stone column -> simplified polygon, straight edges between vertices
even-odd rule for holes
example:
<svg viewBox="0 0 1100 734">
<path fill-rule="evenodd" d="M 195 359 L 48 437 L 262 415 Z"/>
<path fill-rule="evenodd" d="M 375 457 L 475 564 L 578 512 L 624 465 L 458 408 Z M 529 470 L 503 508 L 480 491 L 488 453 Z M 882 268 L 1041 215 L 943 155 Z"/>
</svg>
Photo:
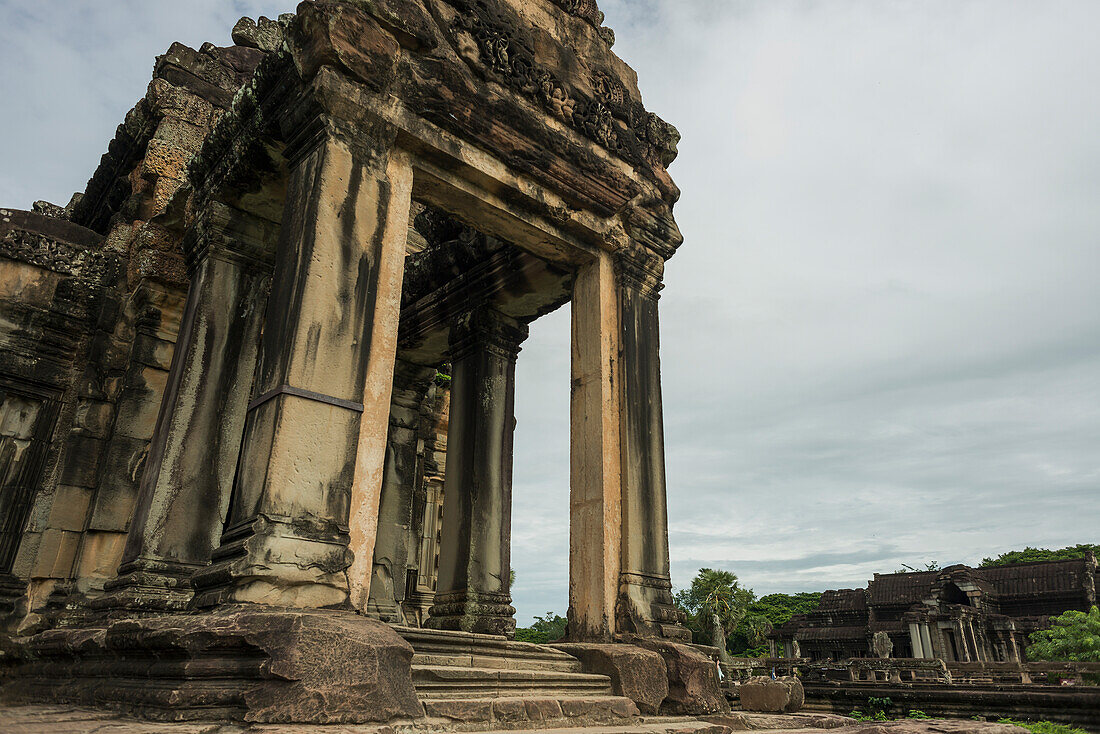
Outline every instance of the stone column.
<svg viewBox="0 0 1100 734">
<path fill-rule="evenodd" d="M 419 445 L 420 411 L 437 370 L 398 360 L 394 373 L 392 401 L 390 412 L 388 444 L 386 448 L 371 579 L 367 615 L 391 623 L 406 623 L 401 605 L 405 597 L 406 571 L 411 550 L 409 546 L 415 484 L 417 480 Z"/>
<path fill-rule="evenodd" d="M 309 144 L 287 152 L 290 170 L 284 212 L 254 394 L 249 410 L 228 520 L 211 566 L 193 576 L 196 606 L 248 602 L 297 607 L 339 606 L 349 601 L 349 521 L 362 418 L 385 441 L 395 347 L 407 228 L 411 199 L 411 167 L 402 152 L 382 148 L 354 151 L 338 137 L 315 127 Z M 384 369 L 386 389 L 377 394 L 366 391 Z M 377 518 L 376 490 L 373 517 Z"/>
<path fill-rule="evenodd" d="M 925 655 L 922 648 L 922 643 L 919 629 L 917 623 L 909 623 L 909 629 L 911 641 L 912 652 L 914 658 L 925 658 Z"/>
<path fill-rule="evenodd" d="M 106 583 L 107 595 L 92 602 L 98 607 L 158 610 L 184 609 L 191 597 L 190 575 L 208 564 L 220 538 L 237 465 L 251 385 L 254 376 L 267 297 L 277 226 L 212 201 L 185 238 L 190 272 L 190 288 L 162 406 L 150 446 L 137 505 L 117 578 Z"/>
<path fill-rule="evenodd" d="M 452 375 L 450 415 L 438 586 L 426 627 L 481 633 L 511 635 L 516 627 L 510 593 L 510 536 L 515 367 L 520 345 L 527 335 L 528 327 L 487 308 L 470 314 L 454 327 L 451 338 Z"/>
<path fill-rule="evenodd" d="M 971 662 L 970 647 L 969 642 L 964 630 L 963 624 L 961 619 L 956 619 L 954 624 L 957 641 L 956 645 L 958 654 L 960 658 L 959 662 Z"/>
<path fill-rule="evenodd" d="M 973 625 L 973 620 L 967 619 L 966 628 L 968 629 L 973 648 L 975 661 L 982 662 L 984 661 L 986 657 L 983 648 L 982 640 L 980 640 Z"/>
<path fill-rule="evenodd" d="M 577 273 L 572 300 L 572 343 L 570 525 L 569 638 L 575 642 L 609 642 L 615 634 L 615 609 L 620 573 L 621 523 L 620 419 L 618 382 L 619 336 L 618 295 L 612 257 L 604 253 Z"/>
<path fill-rule="evenodd" d="M 658 317 L 658 297 L 662 287 L 663 261 L 655 255 L 621 255 L 617 261 L 620 321 L 621 458 L 622 550 L 617 615 L 617 632 L 690 641 L 690 632 L 682 626 L 682 615 L 675 607 L 672 599 L 668 542 Z"/>
<path fill-rule="evenodd" d="M 937 657 L 932 645 L 932 640 L 928 623 L 921 623 L 919 626 L 920 634 L 922 643 L 923 655 L 926 659 L 931 659 Z"/>
</svg>

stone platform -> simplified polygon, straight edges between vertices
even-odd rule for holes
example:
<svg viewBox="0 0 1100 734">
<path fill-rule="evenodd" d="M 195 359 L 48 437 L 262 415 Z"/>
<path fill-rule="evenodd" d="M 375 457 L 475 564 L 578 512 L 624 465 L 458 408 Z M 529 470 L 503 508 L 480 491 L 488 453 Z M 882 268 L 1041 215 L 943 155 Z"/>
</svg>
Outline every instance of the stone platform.
<svg viewBox="0 0 1100 734">
<path fill-rule="evenodd" d="M 824 729 L 839 734 L 1024 734 L 1024 730 L 1011 726 L 962 720 L 905 721 L 878 723 L 860 723 L 844 717 L 824 715 L 735 714 L 718 717 L 688 718 L 656 717 L 642 718 L 625 725 L 595 725 L 583 727 L 539 729 L 541 734 L 724 734 L 737 731 L 769 731 L 778 734 L 820 734 Z M 108 711 L 64 706 L 28 706 L 0 707 L 0 729 L 7 734 L 404 734 L 456 731 L 442 724 L 409 726 L 359 725 L 241 725 L 213 722 L 152 722 L 128 718 Z M 524 727 L 503 727 L 494 729 L 480 729 L 487 734 L 515 731 Z"/>
</svg>

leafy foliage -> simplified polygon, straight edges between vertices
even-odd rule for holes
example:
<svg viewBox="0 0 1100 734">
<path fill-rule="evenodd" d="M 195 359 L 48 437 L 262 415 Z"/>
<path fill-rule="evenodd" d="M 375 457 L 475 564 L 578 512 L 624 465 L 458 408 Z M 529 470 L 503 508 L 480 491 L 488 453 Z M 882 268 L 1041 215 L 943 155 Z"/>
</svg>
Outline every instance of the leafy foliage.
<svg viewBox="0 0 1100 734">
<path fill-rule="evenodd" d="M 1030 638 L 1032 643 L 1027 650 L 1028 659 L 1033 660 L 1090 662 L 1100 662 L 1100 608 L 1094 607 L 1088 613 L 1072 610 L 1052 619 L 1052 629 L 1031 633 Z"/>
<path fill-rule="evenodd" d="M 756 599 L 752 590 L 741 587 L 736 575 L 731 572 L 704 568 L 699 571 L 689 588 L 679 591 L 675 596 L 676 605 L 688 615 L 688 627 L 697 635 L 697 639 L 709 639 L 709 614 L 715 614 L 727 632 L 735 628 L 743 620 L 747 607 Z M 720 646 L 722 641 L 709 641 Z"/>
<path fill-rule="evenodd" d="M 993 558 L 986 558 L 981 562 L 980 567 L 991 567 L 1022 563 L 1042 561 L 1067 560 L 1084 557 L 1088 551 L 1100 557 L 1100 545 L 1086 544 L 1081 544 L 1074 546 L 1070 546 L 1058 550 L 1042 549 L 1027 547 L 1021 551 L 1010 551 Z"/>
<path fill-rule="evenodd" d="M 758 599 L 752 590 L 742 587 L 734 573 L 722 570 L 701 569 L 689 588 L 682 590 L 675 594 L 676 605 L 688 616 L 687 626 L 695 633 L 697 640 L 710 642 L 710 627 L 705 616 L 713 613 L 717 615 L 727 635 L 725 643 L 728 653 L 740 657 L 764 657 L 768 655 L 766 636 L 772 629 L 789 621 L 793 615 L 813 612 L 820 603 L 821 593 L 813 592 L 794 594 L 770 594 Z"/>
<path fill-rule="evenodd" d="M 552 612 L 548 612 L 542 616 L 535 616 L 535 620 L 530 628 L 517 628 L 515 637 L 516 641 L 540 644 L 546 644 L 562 639 L 566 632 L 567 619 Z"/>
<path fill-rule="evenodd" d="M 901 564 L 902 568 L 894 571 L 894 573 L 919 572 L 930 571 L 938 571 L 942 569 L 937 561 L 933 561 L 926 563 L 923 569 L 913 567 L 906 564 Z"/>
<path fill-rule="evenodd" d="M 804 592 L 797 594 L 770 594 L 752 602 L 746 608 L 746 613 L 742 620 L 733 630 L 728 638 L 728 648 L 732 655 L 740 657 L 763 657 L 767 655 L 766 636 L 772 629 L 786 623 L 793 615 L 809 613 L 817 609 L 822 594 L 818 592 Z"/>
</svg>

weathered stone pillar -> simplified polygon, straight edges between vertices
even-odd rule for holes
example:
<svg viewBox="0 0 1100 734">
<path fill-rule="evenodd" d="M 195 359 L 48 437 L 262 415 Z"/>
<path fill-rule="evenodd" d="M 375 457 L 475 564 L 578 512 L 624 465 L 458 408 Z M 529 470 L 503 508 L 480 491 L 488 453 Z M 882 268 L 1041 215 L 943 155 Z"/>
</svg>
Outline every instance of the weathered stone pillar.
<svg viewBox="0 0 1100 734">
<path fill-rule="evenodd" d="M 183 609 L 191 599 L 190 576 L 208 563 L 218 543 L 229 502 L 246 417 L 249 393 L 255 371 L 277 226 L 212 201 L 184 240 L 190 268 L 190 290 L 161 410 L 150 447 L 138 501 L 118 576 L 106 584 L 107 595 L 93 602 L 95 606 L 158 610 Z"/>
<path fill-rule="evenodd" d="M 922 644 L 923 653 L 923 657 L 930 659 L 937 657 L 932 645 L 932 640 L 928 623 L 921 623 L 919 627 Z"/>
<path fill-rule="evenodd" d="M 957 641 L 957 653 L 960 658 L 959 662 L 971 662 L 971 657 L 969 647 L 969 643 L 961 619 L 956 619 L 954 624 Z"/>
<path fill-rule="evenodd" d="M 394 373 L 388 442 L 386 448 L 375 544 L 372 578 L 369 586 L 368 615 L 389 623 L 405 623 L 402 606 L 405 596 L 406 571 L 409 559 L 410 528 L 413 516 L 413 499 L 418 467 L 420 411 L 437 370 L 398 360 Z"/>
<path fill-rule="evenodd" d="M 620 256 L 617 263 L 620 305 L 621 439 L 622 562 L 617 607 L 617 631 L 649 637 L 662 637 L 690 641 L 690 633 L 682 625 L 682 615 L 674 605 L 671 593 L 663 434 L 663 416 L 659 348 L 658 302 L 663 276 L 663 261 L 655 254 L 631 254 Z"/>
<path fill-rule="evenodd" d="M 578 272 L 572 299 L 572 343 L 570 525 L 569 638 L 574 641 L 589 642 L 610 641 L 615 633 L 615 606 L 619 585 L 622 512 L 621 508 L 619 360 L 619 308 L 614 265 L 611 255 L 603 254 Z"/>
<path fill-rule="evenodd" d="M 515 366 L 520 344 L 528 335 L 527 327 L 494 311 L 485 308 L 467 316 L 453 328 L 451 339 L 452 364 L 451 399 L 438 589 L 425 626 L 435 629 L 446 629 L 480 633 L 511 635 L 516 627 L 510 593 L 510 538 Z"/>
<path fill-rule="evenodd" d="M 923 651 L 919 628 L 917 623 L 909 623 L 909 629 L 911 642 L 912 654 L 913 658 L 925 658 L 925 655 Z"/>
<path fill-rule="evenodd" d="M 400 294 L 411 193 L 411 169 L 405 156 L 380 144 L 373 150 L 353 150 L 339 138 L 316 127 L 310 144 L 288 152 L 290 174 L 254 396 L 250 404 L 228 521 L 210 567 L 193 576 L 196 606 L 245 602 L 301 607 L 342 605 L 349 599 L 349 520 L 362 416 L 384 439 L 389 406 Z M 385 395 L 364 393 L 385 366 Z"/>
</svg>

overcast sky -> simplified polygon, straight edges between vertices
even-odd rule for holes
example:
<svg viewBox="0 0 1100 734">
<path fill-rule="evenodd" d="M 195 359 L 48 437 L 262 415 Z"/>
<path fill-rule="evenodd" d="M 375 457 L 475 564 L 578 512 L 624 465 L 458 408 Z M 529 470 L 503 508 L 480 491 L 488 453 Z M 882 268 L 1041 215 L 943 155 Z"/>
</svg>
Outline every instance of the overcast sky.
<svg viewBox="0 0 1100 734">
<path fill-rule="evenodd" d="M 669 266 L 662 306 L 662 348 L 673 582 L 684 586 L 703 565 L 731 570 L 759 594 L 864 585 L 870 574 L 928 562 L 969 563 L 1011 548 L 1097 542 L 1100 513 L 1100 100 L 1100 4 L 1092 0 L 859 0 L 600 0 L 619 39 L 615 50 L 638 70 L 647 106 L 678 126 L 684 137 L 672 172 L 684 193 L 675 213 L 687 241 Z M 0 2 L 0 205 L 26 208 L 39 197 L 64 204 L 88 179 L 125 111 L 144 93 L 154 60 L 171 42 L 227 44 L 236 17 L 289 11 L 293 2 L 202 0 Z M 568 311 L 538 321 L 519 361 L 513 532 L 514 595 L 521 625 L 545 610 L 565 613 L 568 539 Z"/>
</svg>

